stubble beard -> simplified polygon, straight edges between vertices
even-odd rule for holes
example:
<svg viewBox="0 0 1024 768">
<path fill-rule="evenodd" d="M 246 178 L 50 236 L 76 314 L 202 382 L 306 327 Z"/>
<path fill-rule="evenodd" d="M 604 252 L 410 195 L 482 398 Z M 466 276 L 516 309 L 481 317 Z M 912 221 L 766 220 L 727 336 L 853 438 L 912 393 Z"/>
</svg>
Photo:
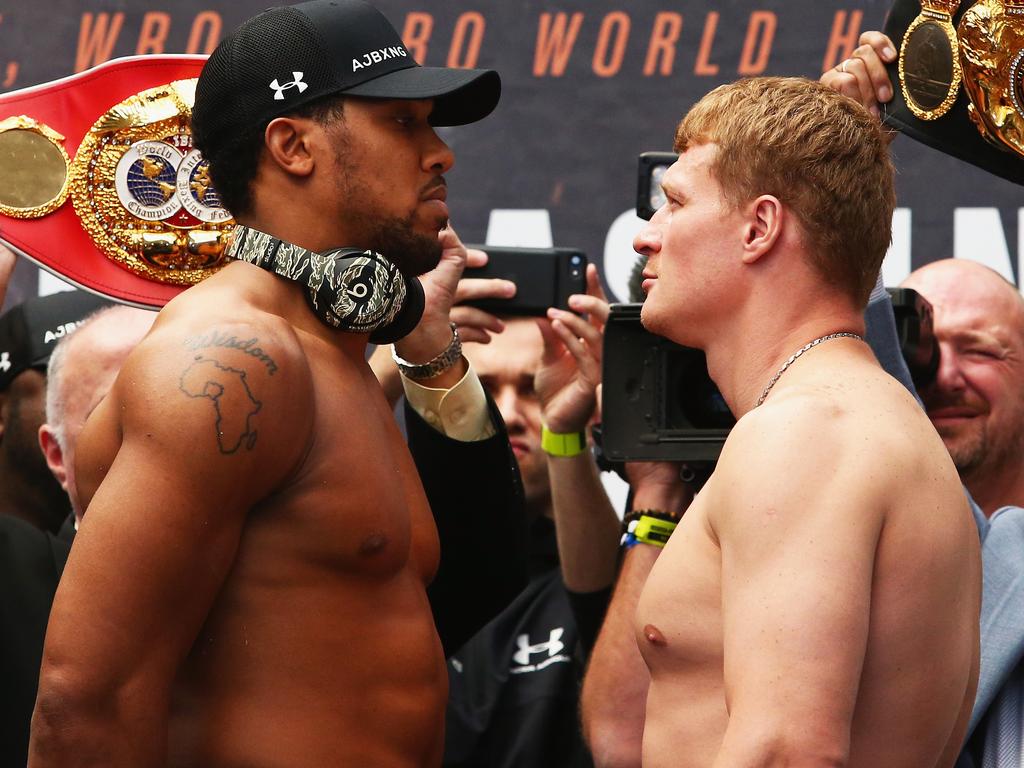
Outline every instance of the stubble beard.
<svg viewBox="0 0 1024 768">
<path fill-rule="evenodd" d="M 337 137 L 336 166 L 338 170 L 337 186 L 342 202 L 342 214 L 354 235 L 354 241 L 345 245 L 371 250 L 382 255 L 394 264 L 404 277 L 415 277 L 430 271 L 438 265 L 442 254 L 442 249 L 436 232 L 432 235 L 423 234 L 415 228 L 415 210 L 405 218 L 384 216 L 372 205 L 371 196 L 365 186 L 357 181 L 359 170 L 353 161 L 350 140 L 340 131 Z M 438 231 L 448 223 L 441 222 Z"/>
<path fill-rule="evenodd" d="M 421 234 L 415 230 L 410 219 L 386 219 L 375 222 L 373 228 L 368 237 L 369 248 L 383 255 L 394 264 L 405 277 L 419 276 L 434 269 L 439 263 L 442 253 L 442 249 L 437 236 L 431 237 Z"/>
<path fill-rule="evenodd" d="M 980 472 L 988 476 L 1011 464 L 1019 464 L 1022 450 L 1024 450 L 1024 433 L 1008 429 L 1003 439 L 991 434 L 988 423 L 981 423 L 976 430 L 961 436 L 955 443 L 947 442 L 947 448 L 959 474 L 964 481 Z"/>
</svg>

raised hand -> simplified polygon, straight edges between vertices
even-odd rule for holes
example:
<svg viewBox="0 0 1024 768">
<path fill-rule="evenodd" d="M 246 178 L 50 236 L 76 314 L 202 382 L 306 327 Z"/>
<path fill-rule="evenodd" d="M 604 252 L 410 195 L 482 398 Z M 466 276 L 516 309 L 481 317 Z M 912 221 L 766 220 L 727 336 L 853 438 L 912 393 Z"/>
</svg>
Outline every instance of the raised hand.
<svg viewBox="0 0 1024 768">
<path fill-rule="evenodd" d="M 897 56 L 896 48 L 887 36 L 877 31 L 863 32 L 859 39 L 859 44 L 850 57 L 823 74 L 820 81 L 831 88 L 856 100 L 876 116 L 880 114 L 878 105 L 889 102 L 893 95 L 893 85 L 889 78 L 885 65 L 896 60 Z"/>
<path fill-rule="evenodd" d="M 552 308 L 548 310 L 548 319 L 537 320 L 544 342 L 544 352 L 540 368 L 535 376 L 535 389 L 541 402 L 543 421 L 552 432 L 565 433 L 580 431 L 585 428 L 596 410 L 597 400 L 597 388 L 601 380 L 603 333 L 609 312 L 609 305 L 600 284 L 595 265 L 587 266 L 587 294 L 573 294 L 569 300 L 569 306 L 578 312 L 588 314 L 586 319 L 570 312 Z"/>
</svg>

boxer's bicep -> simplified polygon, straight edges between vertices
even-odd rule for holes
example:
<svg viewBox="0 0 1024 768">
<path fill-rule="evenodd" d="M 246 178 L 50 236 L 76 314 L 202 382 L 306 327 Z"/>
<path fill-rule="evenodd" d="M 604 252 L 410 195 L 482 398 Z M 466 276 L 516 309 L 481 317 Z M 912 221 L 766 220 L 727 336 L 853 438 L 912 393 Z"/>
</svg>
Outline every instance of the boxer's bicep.
<svg viewBox="0 0 1024 768">
<path fill-rule="evenodd" d="M 120 446 L 87 508 L 53 606 L 44 655 L 41 698 L 51 684 L 79 709 L 138 729 L 155 739 L 146 726 L 165 717 L 170 687 L 180 663 L 188 653 L 230 569 L 248 512 L 294 465 L 302 422 L 286 404 L 296 385 L 287 375 L 260 376 L 260 360 L 221 359 L 216 350 L 200 355 L 179 345 L 145 344 L 127 362 L 112 394 L 120 412 Z"/>
<path fill-rule="evenodd" d="M 730 475 L 729 491 L 721 499 L 729 509 L 715 520 L 721 549 L 724 674 L 730 724 L 722 752 L 735 751 L 735 757 L 769 748 L 785 754 L 841 759 L 847 748 L 867 642 L 874 557 L 882 516 L 869 508 L 862 497 L 850 492 L 849 479 L 836 458 L 843 453 L 842 437 L 816 425 L 802 426 L 787 420 L 785 437 L 752 435 L 748 450 L 735 451 L 719 472 Z"/>
</svg>

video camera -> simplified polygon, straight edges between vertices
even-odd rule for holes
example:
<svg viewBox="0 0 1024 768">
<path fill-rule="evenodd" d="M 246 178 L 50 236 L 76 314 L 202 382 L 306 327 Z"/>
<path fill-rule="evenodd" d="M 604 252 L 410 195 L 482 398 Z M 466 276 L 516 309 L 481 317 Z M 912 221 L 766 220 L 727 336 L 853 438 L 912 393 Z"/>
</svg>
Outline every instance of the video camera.
<svg viewBox="0 0 1024 768">
<path fill-rule="evenodd" d="M 709 375 L 703 351 L 687 348 L 645 331 L 640 321 L 641 304 L 613 304 L 604 334 L 601 449 L 604 464 L 632 461 L 678 461 L 693 465 L 709 465 L 716 461 L 735 419 Z M 902 353 L 918 389 L 933 380 L 939 361 L 938 346 L 933 333 L 931 304 L 911 289 L 889 289 Z M 660 178 L 677 157 L 674 153 L 654 152 L 640 155 L 637 215 L 648 220 L 663 202 Z"/>
</svg>

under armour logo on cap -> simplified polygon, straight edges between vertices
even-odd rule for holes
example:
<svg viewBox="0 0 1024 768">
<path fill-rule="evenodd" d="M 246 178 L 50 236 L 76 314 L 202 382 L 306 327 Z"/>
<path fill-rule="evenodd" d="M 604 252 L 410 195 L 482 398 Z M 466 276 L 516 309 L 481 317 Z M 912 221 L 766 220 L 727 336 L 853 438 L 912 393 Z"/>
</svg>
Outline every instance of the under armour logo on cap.
<svg viewBox="0 0 1024 768">
<path fill-rule="evenodd" d="M 13 365 L 10 361 L 10 357 L 9 352 L 3 352 L 0 356 L 0 371 L 5 372 L 9 371 Z"/>
<path fill-rule="evenodd" d="M 269 87 L 276 92 L 273 100 L 285 100 L 284 91 L 294 87 L 298 89 L 300 94 L 308 88 L 308 84 L 302 81 L 304 72 L 293 72 L 293 81 L 282 84 L 276 78 L 270 83 Z"/>
</svg>

